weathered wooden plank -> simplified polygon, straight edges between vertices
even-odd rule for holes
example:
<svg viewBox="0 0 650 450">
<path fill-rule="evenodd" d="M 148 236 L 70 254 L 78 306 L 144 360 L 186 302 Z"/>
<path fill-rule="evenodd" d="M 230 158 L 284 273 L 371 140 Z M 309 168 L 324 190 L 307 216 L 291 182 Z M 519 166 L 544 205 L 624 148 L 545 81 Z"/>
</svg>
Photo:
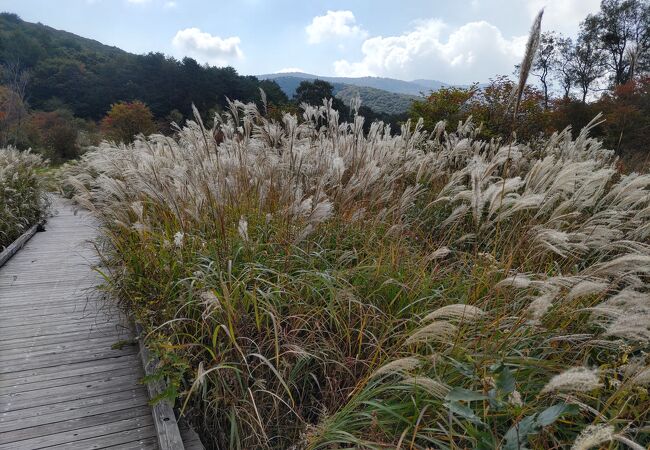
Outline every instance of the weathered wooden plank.
<svg viewBox="0 0 650 450">
<path fill-rule="evenodd" d="M 105 349 L 93 349 L 86 351 L 78 351 L 70 354 L 54 355 L 33 360 L 26 359 L 25 361 L 9 361 L 0 366 L 0 373 L 4 377 L 12 373 L 21 372 L 27 369 L 36 369 L 52 367 L 57 367 L 63 364 L 69 364 L 78 362 L 91 361 L 118 356 L 121 354 L 126 354 L 124 349 Z"/>
<path fill-rule="evenodd" d="M 46 340 L 38 344 L 25 346 L 21 348 L 8 349 L 6 348 L 0 348 L 0 360 L 21 358 L 28 351 L 31 357 L 76 350 L 81 349 L 95 348 L 105 346 L 110 347 L 118 342 L 115 336 L 108 336 L 97 336 L 87 339 L 78 339 L 60 343 L 52 343 Z"/>
<path fill-rule="evenodd" d="M 114 446 L 104 447 L 105 449 L 110 450 L 143 450 L 158 449 L 157 438 L 148 438 L 137 441 L 121 444 Z"/>
<path fill-rule="evenodd" d="M 109 312 L 115 309 L 115 304 L 109 303 L 105 300 L 94 297 L 75 295 L 68 293 L 49 294 L 50 298 L 45 300 L 40 294 L 25 294 L 21 296 L 16 296 L 12 299 L 7 299 L 2 302 L 2 306 L 3 310 L 14 311 L 20 315 L 20 311 L 39 310 L 55 310 L 59 308 L 107 308 Z"/>
<path fill-rule="evenodd" d="M 75 429 L 1 445 L 0 450 L 30 450 L 42 448 L 88 449 L 102 448 L 109 444 L 133 441 L 134 437 L 141 438 L 151 437 L 153 430 L 151 415 L 147 411 L 145 415 L 82 428 Z"/>
<path fill-rule="evenodd" d="M 43 294 L 41 293 L 29 293 L 25 292 L 24 296 L 11 299 L 7 299 L 7 296 L 0 293 L 1 298 L 5 298 L 0 307 L 9 311 L 13 310 L 36 309 L 54 309 L 72 305 L 83 308 L 85 305 L 97 303 L 97 299 L 87 298 L 84 296 L 68 292 Z M 62 297 L 67 299 L 65 303 L 60 302 Z M 46 297 L 50 295 L 51 298 Z"/>
<path fill-rule="evenodd" d="M 3 299 L 2 305 L 7 307 L 22 306 L 29 304 L 36 306 L 52 306 L 60 302 L 60 298 L 64 297 L 81 303 L 85 301 L 96 301 L 92 296 L 92 286 L 88 285 L 64 286 L 58 286 L 53 283 L 49 285 L 39 286 L 12 286 L 0 287 L 0 298 Z"/>
<path fill-rule="evenodd" d="M 115 323 L 103 314 L 83 315 L 71 314 L 66 317 L 65 315 L 52 315 L 52 320 L 48 321 L 46 316 L 39 316 L 39 318 L 23 318 L 0 321 L 0 334 L 10 333 L 18 328 L 34 327 L 57 326 L 71 324 L 80 324 L 81 326 L 97 324 L 97 325 L 110 324 Z"/>
<path fill-rule="evenodd" d="M 98 368 L 102 367 L 117 366 L 124 363 L 124 361 L 132 361 L 133 357 L 138 355 L 135 353 L 126 353 L 123 355 L 115 356 L 98 360 L 91 360 L 67 364 L 63 364 L 56 366 L 24 370 L 13 372 L 9 375 L 3 375 L 2 380 L 30 378 L 34 379 L 39 377 L 46 378 L 64 377 L 68 374 L 81 373 L 90 373 L 94 367 Z"/>
<path fill-rule="evenodd" d="M 7 422 L 0 422 L 0 439 L 4 438 L 6 434 L 17 432 L 29 433 L 34 428 L 50 424 L 54 424 L 98 414 L 119 414 L 118 411 L 128 409 L 142 407 L 146 404 L 146 395 L 142 392 L 139 396 L 131 397 L 114 401 L 107 400 L 100 404 L 80 407 L 38 416 L 28 417 L 19 420 L 15 420 Z M 33 438 L 37 435 L 33 433 Z"/>
<path fill-rule="evenodd" d="M 4 307 L 0 306 L 1 310 L 8 312 L 7 317 L 0 319 L 0 327 L 5 327 L 19 325 L 30 325 L 42 323 L 42 319 L 50 317 L 54 323 L 66 320 L 74 320 L 90 318 L 94 318 L 99 322 L 121 322 L 117 319 L 121 316 L 117 311 L 113 312 L 108 307 L 102 308 L 95 302 L 87 304 L 71 303 L 67 305 L 56 304 L 50 305 L 42 305 L 38 307 L 27 308 L 18 304 L 14 307 Z"/>
<path fill-rule="evenodd" d="M 26 289 L 31 288 L 35 289 L 50 285 L 59 289 L 70 288 L 74 289 L 80 286 L 90 286 L 99 279 L 99 275 L 89 271 L 89 268 L 86 268 L 86 273 L 80 274 L 81 269 L 77 268 L 75 276 L 65 275 L 58 277 L 52 281 L 35 278 L 28 278 L 21 276 L 21 272 L 13 273 L 7 271 L 3 271 L 3 275 L 7 275 L 5 281 L 0 285 L 0 289 L 5 290 L 20 285 Z M 50 275 L 58 275 L 52 271 L 64 271 L 67 266 L 61 265 L 58 269 L 53 267 Z M 20 264 L 20 270 L 33 269 L 34 265 Z M 59 258 L 67 258 L 66 254 L 61 254 Z"/>
<path fill-rule="evenodd" d="M 154 423 L 158 436 L 158 443 L 161 450 L 183 450 L 184 448 L 177 421 L 173 408 L 173 404 L 164 398 L 153 405 L 152 412 Z M 149 351 L 142 339 L 143 332 L 140 326 L 136 324 L 136 330 L 139 336 L 140 352 L 144 369 L 146 375 L 153 375 L 158 364 L 158 360 Z M 151 398 L 155 398 L 165 390 L 165 382 L 160 379 L 155 379 L 147 383 L 147 388 Z"/>
<path fill-rule="evenodd" d="M 131 365 L 126 365 L 116 368 L 112 367 L 105 371 L 94 371 L 90 373 L 78 375 L 32 382 L 20 382 L 26 379 L 10 380 L 2 380 L 3 386 L 11 388 L 11 393 L 16 393 L 41 390 L 41 389 L 67 385 L 85 381 L 89 381 L 93 382 L 99 380 L 111 377 L 128 375 L 138 379 L 142 377 L 142 373 L 139 367 L 134 367 L 132 361 Z"/>
<path fill-rule="evenodd" d="M 12 243 L 3 250 L 0 254 L 0 267 L 6 264 L 9 259 L 23 247 L 34 235 L 42 225 L 42 222 L 31 227 L 20 236 Z"/>
<path fill-rule="evenodd" d="M 69 442 L 61 445 L 46 447 L 51 450 L 82 450 L 101 449 L 105 448 L 109 445 L 121 444 L 129 442 L 133 442 L 133 440 L 140 440 L 150 438 L 152 434 L 155 434 L 155 430 L 153 426 L 144 427 L 132 430 L 127 430 L 111 434 L 99 436 L 94 438 L 86 439 L 82 441 Z M 101 429 L 92 431 L 96 433 L 102 432 Z"/>
<path fill-rule="evenodd" d="M 79 355 L 79 357 L 88 360 L 87 356 L 103 350 L 121 351 L 121 354 L 126 354 L 135 353 L 135 351 L 129 352 L 126 346 L 119 348 L 113 346 L 115 340 L 110 341 L 101 343 L 96 343 L 93 345 L 83 346 L 82 343 L 77 343 L 77 348 L 64 349 L 60 352 L 55 350 L 45 351 L 37 351 L 37 348 L 28 348 L 24 349 L 23 354 L 13 354 L 0 356 L 0 365 L 12 365 L 12 366 L 24 364 L 28 369 L 30 365 L 39 365 L 35 369 L 45 365 L 37 362 L 40 361 L 50 362 L 55 360 L 62 352 Z"/>
<path fill-rule="evenodd" d="M 114 409 L 106 408 L 96 414 L 86 414 L 86 415 L 46 424 L 41 423 L 29 428 L 23 428 L 11 431 L 7 431 L 0 434 L 0 445 L 20 441 L 31 440 L 33 445 L 36 444 L 35 438 L 41 438 L 47 436 L 109 423 L 115 422 L 117 418 L 124 420 L 150 415 L 150 409 L 148 405 L 142 405 L 137 407 Z"/>
<path fill-rule="evenodd" d="M 91 272 L 89 266 L 91 262 L 82 260 L 76 261 L 73 266 L 60 265 L 59 267 L 43 268 L 44 271 L 50 270 L 47 276 L 53 278 L 52 281 L 34 277 L 33 278 L 25 276 L 24 270 L 36 270 L 38 259 L 36 259 L 34 264 L 28 264 L 22 263 L 17 265 L 20 271 L 13 272 L 8 270 L 3 270 L 3 281 L 0 285 L 0 289 L 5 290 L 20 285 L 26 288 L 39 288 L 48 285 L 61 289 L 66 288 L 76 288 L 80 286 L 91 286 L 100 279 L 100 274 Z M 69 257 L 64 253 L 57 256 L 61 259 Z M 60 270 L 62 276 L 54 278 Z M 86 263 L 86 268 L 80 267 Z"/>
<path fill-rule="evenodd" d="M 138 379 L 129 374 L 125 376 L 121 376 L 106 380 L 86 381 L 79 383 L 34 391 L 18 392 L 0 396 L 0 412 L 6 412 L 13 411 L 80 399 L 119 392 L 125 390 L 138 388 L 140 384 Z"/>
<path fill-rule="evenodd" d="M 185 450 L 204 450 L 204 447 L 198 435 L 185 419 L 181 418 L 179 421 L 179 430 L 184 444 Z"/>
<path fill-rule="evenodd" d="M 63 325 L 55 325 L 50 327 L 43 325 L 29 329 L 25 328 L 21 330 L 12 330 L 12 332 L 7 332 L 1 334 L 8 339 L 24 338 L 28 338 L 31 336 L 43 336 L 58 335 L 77 330 L 83 326 L 79 327 L 74 324 L 67 324 Z M 117 329 L 115 324 L 108 323 L 106 324 L 90 324 L 93 326 L 86 327 L 89 335 L 93 333 L 99 333 Z"/>
<path fill-rule="evenodd" d="M 66 302 L 44 302 L 41 304 L 35 304 L 33 299 L 28 297 L 18 300 L 12 304 L 0 304 L 0 308 L 7 313 L 7 317 L 18 318 L 31 315 L 46 315 L 54 313 L 106 311 L 108 315 L 117 314 L 114 309 L 115 305 L 108 305 L 103 302 L 91 299 L 87 300 L 75 300 L 71 296 L 67 296 Z"/>
<path fill-rule="evenodd" d="M 113 392 L 108 396 L 103 395 L 45 405 L 31 408 L 27 408 L 0 413 L 0 423 L 8 423 L 14 421 L 20 421 L 32 417 L 38 417 L 51 414 L 64 412 L 72 409 L 76 409 L 89 406 L 106 404 L 109 401 L 116 401 L 128 399 L 137 399 L 148 398 L 141 388 L 141 386 L 136 389 L 130 389 Z"/>
<path fill-rule="evenodd" d="M 61 298 L 65 298 L 67 303 L 74 303 L 78 305 L 83 305 L 92 302 L 98 301 L 86 294 L 76 292 L 69 290 L 61 290 L 55 291 L 53 286 L 50 292 L 44 292 L 40 289 L 33 290 L 33 292 L 23 288 L 15 288 L 20 290 L 20 295 L 16 295 L 9 299 L 9 294 L 3 294 L 0 288 L 0 299 L 2 299 L 2 307 L 12 308 L 38 307 L 42 308 L 59 306 L 62 305 Z"/>
<path fill-rule="evenodd" d="M 8 339 L 0 342 L 0 349 L 5 349 L 18 348 L 22 345 L 25 349 L 39 344 L 46 343 L 54 344 L 62 342 L 82 340 L 103 337 L 113 337 L 117 340 L 127 336 L 131 336 L 125 328 L 117 329 L 110 327 L 105 330 L 96 330 L 90 333 L 88 330 L 76 331 L 72 331 L 52 336 L 34 336 L 27 338 L 23 337 Z"/>
<path fill-rule="evenodd" d="M 68 290 L 61 290 L 55 291 L 53 286 L 51 290 L 45 293 L 38 289 L 31 292 L 26 289 L 20 289 L 19 292 L 11 294 L 11 299 L 8 294 L 3 296 L 2 306 L 7 308 L 34 307 L 51 307 L 57 305 L 64 305 L 70 303 L 79 304 L 94 303 L 98 300 L 92 296 L 93 292 L 89 291 L 90 287 L 84 288 L 89 292 L 75 292 Z"/>
<path fill-rule="evenodd" d="M 119 323 L 119 315 L 112 316 L 103 310 L 97 310 L 93 311 L 80 309 L 75 312 L 72 308 L 63 310 L 59 307 L 47 313 L 43 312 L 39 314 L 24 314 L 0 320 L 0 328 L 5 328 L 19 326 L 43 325 L 45 319 L 52 319 L 48 322 L 58 324 L 67 321 L 75 321 L 92 319 L 99 323 Z"/>
</svg>

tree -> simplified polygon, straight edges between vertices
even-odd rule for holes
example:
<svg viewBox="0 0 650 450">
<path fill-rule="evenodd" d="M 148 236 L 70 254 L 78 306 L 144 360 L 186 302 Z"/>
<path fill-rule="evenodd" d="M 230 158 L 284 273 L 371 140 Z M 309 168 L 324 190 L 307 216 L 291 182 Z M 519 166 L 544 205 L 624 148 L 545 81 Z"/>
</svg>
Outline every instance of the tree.
<svg viewBox="0 0 650 450">
<path fill-rule="evenodd" d="M 588 16 L 582 24 L 581 37 L 582 41 L 592 42 L 598 51 L 603 53 L 605 64 L 610 74 L 612 85 L 617 86 L 624 84 L 630 80 L 636 69 L 646 70 L 650 69 L 650 2 L 646 0 L 602 0 L 600 12 Z"/>
<path fill-rule="evenodd" d="M 323 99 L 328 99 L 335 98 L 333 92 L 333 86 L 326 81 L 317 79 L 313 81 L 304 81 L 298 86 L 294 95 L 294 100 L 299 104 L 305 103 L 318 106 L 322 104 Z M 338 109 L 335 104 L 334 108 Z"/>
<path fill-rule="evenodd" d="M 476 121 L 483 124 L 482 135 L 487 138 L 499 137 L 506 138 L 515 130 L 518 139 L 525 142 L 538 137 L 542 133 L 546 131 L 547 117 L 548 113 L 544 108 L 544 97 L 543 92 L 533 86 L 527 85 L 523 89 L 516 117 L 512 115 L 512 93 L 515 88 L 515 83 L 509 78 L 505 76 L 500 76 L 495 78 L 474 97 L 468 113 L 474 117 Z"/>
<path fill-rule="evenodd" d="M 539 46 L 536 53 L 532 68 L 532 74 L 537 77 L 542 85 L 542 89 L 544 96 L 544 108 L 548 110 L 549 101 L 550 75 L 555 68 L 558 62 L 558 43 L 559 37 L 555 32 L 551 31 L 542 33 L 540 40 Z"/>
<path fill-rule="evenodd" d="M 557 50 L 554 68 L 554 78 L 559 84 L 562 90 L 564 99 L 568 99 L 570 95 L 574 82 L 575 77 L 572 68 L 575 55 L 573 42 L 571 38 L 558 34 L 556 41 Z"/>
<path fill-rule="evenodd" d="M 15 145 L 20 145 L 23 138 L 22 133 L 23 122 L 27 112 L 26 95 L 26 91 L 30 76 L 28 71 L 25 70 L 19 62 L 5 62 L 0 67 L 0 75 L 7 91 L 3 94 L 0 107 L 2 112 L 2 132 L 3 136 L 0 137 L 4 146 L 11 142 Z"/>
<path fill-rule="evenodd" d="M 574 76 L 573 82 L 578 86 L 581 91 L 582 97 L 582 103 L 586 102 L 587 96 L 596 81 L 603 76 L 603 54 L 597 49 L 593 40 L 581 36 L 576 44 L 573 53 L 573 61 L 571 66 Z"/>
<path fill-rule="evenodd" d="M 121 102 L 112 105 L 106 116 L 102 119 L 101 124 L 102 131 L 111 139 L 126 143 L 132 142 L 135 135 L 140 134 L 151 134 L 156 130 L 151 111 L 145 104 L 139 101 Z"/>
<path fill-rule="evenodd" d="M 70 111 L 64 110 L 55 110 L 57 111 L 45 112 L 40 111 L 30 114 L 29 120 L 31 132 L 30 144 L 44 151 L 48 157 L 57 160 L 67 160 L 75 158 L 79 154 L 77 122 Z"/>
<path fill-rule="evenodd" d="M 475 85 L 469 88 L 459 87 L 443 87 L 436 91 L 432 91 L 429 96 L 421 100 L 416 100 L 412 103 L 409 114 L 412 119 L 416 121 L 423 117 L 425 129 L 432 131 L 439 121 L 445 121 L 451 126 L 455 127 L 460 120 L 465 120 L 470 113 L 469 101 L 476 95 L 479 88 Z"/>
<path fill-rule="evenodd" d="M 20 123 L 20 118 L 25 116 L 27 113 L 25 106 L 21 98 L 11 89 L 6 86 L 0 85 L 0 147 L 5 147 L 9 144 L 17 145 L 16 138 L 17 134 L 16 129 L 17 124 Z"/>
<path fill-rule="evenodd" d="M 648 158 L 650 147 L 648 139 L 650 135 L 650 77 L 640 77 L 623 85 L 618 86 L 612 91 L 607 93 L 599 100 L 595 106 L 604 113 L 605 122 L 603 126 L 605 130 L 604 140 L 607 147 L 615 150 L 623 156 L 634 152 L 639 153 Z"/>
<path fill-rule="evenodd" d="M 278 105 L 282 105 L 288 103 L 288 98 L 286 94 L 282 90 L 276 81 L 272 80 L 260 80 L 259 83 L 259 87 L 265 92 L 267 99 L 268 104 Z"/>
<path fill-rule="evenodd" d="M 482 124 L 482 137 L 488 138 L 508 137 L 514 129 L 517 133 L 518 140 L 527 141 L 537 137 L 546 130 L 548 112 L 544 108 L 544 95 L 540 90 L 528 85 L 523 89 L 521 102 L 517 112 L 517 117 L 513 119 L 512 108 L 512 93 L 515 85 L 509 77 L 501 76 L 491 80 L 487 86 L 480 88 L 475 85 L 468 88 L 448 87 L 432 92 L 426 99 L 413 102 L 410 112 L 410 117 L 414 120 L 423 118 L 425 129 L 432 131 L 438 121 L 444 120 L 452 127 L 472 116 L 476 123 Z"/>
</svg>

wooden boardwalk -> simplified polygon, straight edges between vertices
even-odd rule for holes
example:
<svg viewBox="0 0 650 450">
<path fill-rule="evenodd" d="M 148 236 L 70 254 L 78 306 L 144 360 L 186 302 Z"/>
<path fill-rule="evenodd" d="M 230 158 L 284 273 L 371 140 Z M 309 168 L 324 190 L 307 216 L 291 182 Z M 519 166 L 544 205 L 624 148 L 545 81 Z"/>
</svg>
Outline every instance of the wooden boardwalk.
<svg viewBox="0 0 650 450">
<path fill-rule="evenodd" d="M 69 204 L 55 198 L 53 208 L 56 215 L 48 220 L 45 232 L 37 233 L 0 271 L 0 449 L 129 449 L 155 449 L 158 445 L 146 388 L 139 382 L 143 375 L 141 361 L 130 328 L 90 292 L 100 276 L 89 267 L 96 261 L 90 243 L 96 233 L 91 219 L 85 214 L 75 215 Z M 127 344 L 118 349 L 111 347 L 119 341 Z"/>
</svg>

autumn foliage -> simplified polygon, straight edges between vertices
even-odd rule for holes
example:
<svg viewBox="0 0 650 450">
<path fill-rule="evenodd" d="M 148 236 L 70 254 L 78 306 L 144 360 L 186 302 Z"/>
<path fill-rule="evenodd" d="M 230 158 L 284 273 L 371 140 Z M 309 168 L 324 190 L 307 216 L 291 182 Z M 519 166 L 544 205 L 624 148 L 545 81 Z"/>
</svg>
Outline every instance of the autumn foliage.
<svg viewBox="0 0 650 450">
<path fill-rule="evenodd" d="M 139 134 L 147 135 L 156 131 L 153 115 L 149 108 L 143 103 L 139 101 L 121 102 L 112 105 L 106 116 L 101 120 L 101 129 L 109 139 L 126 143 L 132 142 L 135 136 Z"/>
<path fill-rule="evenodd" d="M 29 118 L 29 133 L 32 144 L 45 151 L 51 158 L 66 160 L 74 158 L 78 155 L 80 150 L 77 142 L 78 130 L 75 119 L 69 111 L 61 110 L 47 112 L 41 111 L 36 111 L 31 114 Z"/>
<path fill-rule="evenodd" d="M 606 147 L 612 149 L 620 156 L 628 170 L 639 170 L 648 165 L 650 152 L 648 137 L 650 133 L 650 77 L 642 77 L 615 87 L 593 102 L 584 102 L 574 97 L 551 98 L 546 107 L 543 91 L 533 86 L 526 86 L 515 122 L 511 106 L 512 81 L 506 77 L 497 77 L 484 87 L 447 87 L 431 93 L 428 97 L 414 102 L 410 111 L 411 119 L 416 120 L 422 116 L 425 129 L 432 131 L 438 121 L 446 121 L 448 125 L 455 128 L 460 122 L 472 117 L 476 123 L 481 123 L 481 137 L 488 139 L 497 137 L 508 138 L 514 134 L 518 141 L 529 141 L 548 136 L 569 126 L 576 133 L 593 120 L 598 114 L 602 114 L 602 123 L 592 129 L 592 134 L 604 141 Z"/>
<path fill-rule="evenodd" d="M 548 120 L 543 104 L 544 97 L 541 91 L 531 86 L 526 86 L 516 118 L 517 127 L 514 126 L 515 117 L 510 111 L 512 105 L 511 100 L 514 84 L 508 77 L 503 76 L 492 79 L 487 86 L 480 88 L 476 85 L 468 87 L 445 87 L 431 93 L 425 99 L 414 102 L 411 111 L 411 118 L 415 120 L 422 116 L 425 129 L 433 130 L 437 122 L 443 120 L 453 127 L 457 126 L 459 122 L 466 121 L 470 116 L 478 123 L 482 124 L 481 135 L 486 138 L 509 136 L 515 130 L 519 139 L 526 141 L 533 139 L 545 130 Z"/>
</svg>

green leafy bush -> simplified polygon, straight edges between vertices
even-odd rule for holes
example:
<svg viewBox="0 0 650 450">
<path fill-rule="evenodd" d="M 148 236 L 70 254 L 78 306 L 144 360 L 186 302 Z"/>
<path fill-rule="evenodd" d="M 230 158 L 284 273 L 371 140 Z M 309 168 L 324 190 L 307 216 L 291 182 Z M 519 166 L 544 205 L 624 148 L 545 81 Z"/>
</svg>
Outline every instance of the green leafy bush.
<svg viewBox="0 0 650 450">
<path fill-rule="evenodd" d="M 429 135 L 420 124 L 407 123 L 396 137 L 381 123 L 374 123 L 365 135 L 361 116 L 342 124 L 332 107 L 307 107 L 302 121 L 289 114 L 279 123 L 266 120 L 254 105 L 235 102 L 210 130 L 191 120 L 174 138 L 155 135 L 125 147 L 105 143 L 84 155 L 66 180 L 77 201 L 99 216 L 106 239 L 102 254 L 108 282 L 104 287 L 146 326 L 149 346 L 162 358 L 160 374 L 170 382 L 169 397 L 175 398 L 212 448 L 483 448 L 587 448 L 586 442 L 623 442 L 635 448 L 650 444 L 649 362 L 650 174 L 618 174 L 613 154 L 588 136 L 588 127 L 574 140 L 569 129 L 538 145 L 478 141 L 476 128 L 468 121 L 449 133 L 440 122 Z"/>
<path fill-rule="evenodd" d="M 38 222 L 45 216 L 45 200 L 37 172 L 44 167 L 44 162 L 40 156 L 29 152 L 19 151 L 13 148 L 0 149 L 0 249 L 3 249 L 10 244 L 30 227 Z"/>
</svg>

